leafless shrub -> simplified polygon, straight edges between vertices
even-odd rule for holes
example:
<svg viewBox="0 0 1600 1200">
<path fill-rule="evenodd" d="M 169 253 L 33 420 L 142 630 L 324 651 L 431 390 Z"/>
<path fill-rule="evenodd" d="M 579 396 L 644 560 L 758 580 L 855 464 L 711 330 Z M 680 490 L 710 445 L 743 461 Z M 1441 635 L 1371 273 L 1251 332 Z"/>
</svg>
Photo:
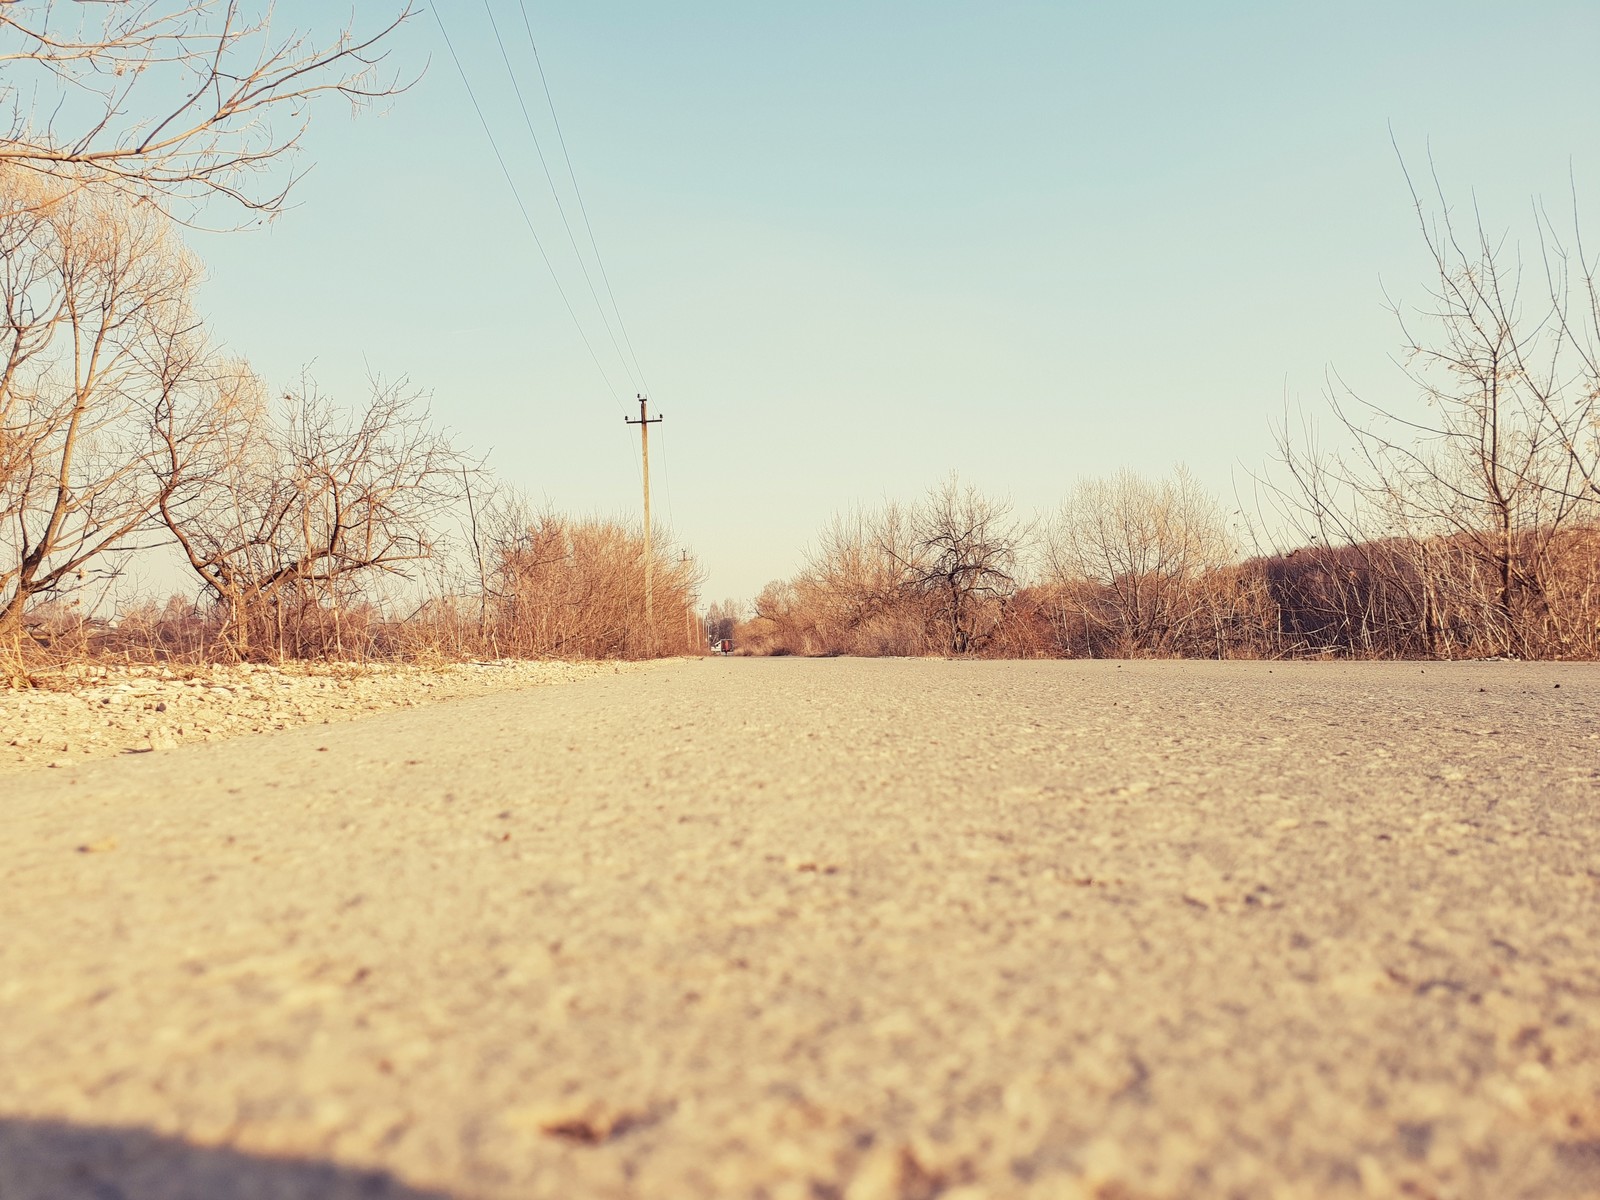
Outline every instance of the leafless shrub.
<svg viewBox="0 0 1600 1200">
<path fill-rule="evenodd" d="M 643 599 L 645 542 L 641 531 L 604 519 L 577 520 L 549 511 L 535 512 L 514 497 L 489 516 L 487 531 L 489 582 L 487 641 L 495 653 L 521 657 L 643 658 L 688 651 L 691 632 L 699 630 L 695 618 L 699 569 L 690 557 L 668 558 L 661 550 L 665 538 L 654 538 L 654 623 L 646 621 Z M 701 652 L 698 633 L 693 632 L 694 652 Z"/>
<path fill-rule="evenodd" d="M 1007 602 L 1002 619 L 993 630 L 981 650 L 985 657 L 1013 659 L 1061 657 L 1065 643 L 1061 637 L 1057 619 L 1059 608 L 1055 589 L 1047 583 L 1020 586 Z"/>
<path fill-rule="evenodd" d="M 736 628 L 736 640 L 739 647 L 751 654 L 781 656 L 799 653 L 819 653 L 821 648 L 811 645 L 808 636 L 808 623 L 798 611 L 794 585 L 786 581 L 774 581 L 763 588 L 752 603 L 750 618 Z"/>
<path fill-rule="evenodd" d="M 1231 581 L 1225 573 L 1237 556 L 1219 508 L 1181 468 L 1172 479 L 1152 483 L 1128 472 L 1080 483 L 1065 502 L 1046 538 L 1047 575 L 1055 588 L 1058 626 L 1067 637 L 1082 637 L 1082 643 L 1066 642 L 1066 649 L 1090 655 L 1194 654 L 1225 655 L 1229 638 Z"/>
<path fill-rule="evenodd" d="M 1009 506 L 989 499 L 951 476 L 916 506 L 891 503 L 875 511 L 856 510 L 836 517 L 822 532 L 795 580 L 771 585 L 757 597 L 752 618 L 739 628 L 739 642 L 754 653 L 896 655 L 983 652 L 1004 627 L 1008 606 L 1017 590 L 1025 527 L 1010 516 Z"/>
<path fill-rule="evenodd" d="M 218 642 L 219 622 L 214 613 L 192 598 L 174 595 L 159 603 L 152 600 L 129 605 L 119 612 L 92 649 L 95 656 L 120 658 L 124 661 L 142 663 L 198 663 L 207 661 Z"/>
<path fill-rule="evenodd" d="M 858 509 L 838 516 L 821 533 L 794 585 L 794 601 L 789 610 L 804 631 L 793 652 L 901 655 L 926 653 L 928 616 L 909 566 L 916 555 L 911 517 L 900 505 L 889 504 L 874 513 Z"/>
</svg>

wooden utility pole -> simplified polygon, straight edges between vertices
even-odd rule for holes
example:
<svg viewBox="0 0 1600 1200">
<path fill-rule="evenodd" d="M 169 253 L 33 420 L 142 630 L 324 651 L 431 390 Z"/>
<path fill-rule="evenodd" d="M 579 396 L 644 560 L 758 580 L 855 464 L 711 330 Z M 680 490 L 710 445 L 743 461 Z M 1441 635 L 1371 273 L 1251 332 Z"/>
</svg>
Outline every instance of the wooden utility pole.
<svg viewBox="0 0 1600 1200">
<path fill-rule="evenodd" d="M 650 424 L 659 423 L 664 419 L 659 415 L 650 418 L 647 410 L 648 400 L 639 394 L 640 419 L 624 418 L 627 424 L 637 424 L 641 430 L 643 510 L 644 570 L 644 594 L 647 637 L 653 646 L 654 636 L 653 611 L 653 555 L 651 525 L 649 456 L 648 449 L 648 428 Z"/>
</svg>

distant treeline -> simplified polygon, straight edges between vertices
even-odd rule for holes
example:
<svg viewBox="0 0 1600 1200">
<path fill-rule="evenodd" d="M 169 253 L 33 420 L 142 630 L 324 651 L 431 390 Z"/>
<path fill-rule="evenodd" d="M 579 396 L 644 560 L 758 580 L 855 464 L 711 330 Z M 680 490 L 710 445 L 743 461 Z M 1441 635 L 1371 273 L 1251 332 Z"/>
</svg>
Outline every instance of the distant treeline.
<svg viewBox="0 0 1600 1200">
<path fill-rule="evenodd" d="M 31 663 L 112 657 L 141 662 L 334 660 L 347 661 L 455 661 L 474 658 L 633 659 L 704 652 L 694 561 L 655 552 L 654 619 L 647 623 L 642 606 L 644 543 L 639 531 L 611 519 L 574 519 L 548 512 L 528 516 L 512 504 L 493 511 L 494 521 L 479 534 L 483 576 L 474 578 L 457 563 L 441 559 L 428 598 L 393 592 L 382 577 L 357 574 L 335 580 L 292 575 L 261 592 L 236 601 L 210 593 L 139 602 L 99 614 L 60 598 L 31 607 L 12 663 L 19 669 Z"/>
<path fill-rule="evenodd" d="M 1182 472 L 1171 481 L 1152 482 L 1127 474 L 1082 484 L 1052 521 L 1035 528 L 1013 518 L 1005 505 L 949 480 L 920 503 L 840 517 L 823 533 L 800 574 L 765 588 L 748 610 L 733 602 L 713 607 L 709 623 L 730 632 L 740 650 L 763 655 L 976 655 L 992 657 L 1457 657 L 1600 658 L 1600 526 L 1592 521 L 1514 531 L 1509 539 L 1475 537 L 1466 531 L 1302 547 L 1287 553 L 1243 556 L 1218 507 Z"/>
<path fill-rule="evenodd" d="M 1600 658 L 1600 282 L 1576 227 L 1564 234 L 1538 209 L 1535 270 L 1506 236 L 1453 226 L 1444 196 L 1412 197 L 1433 271 L 1424 304 L 1396 311 L 1404 393 L 1379 403 L 1350 392 L 1334 375 L 1324 414 L 1326 443 L 1311 416 L 1277 426 L 1275 459 L 1254 481 L 1253 513 L 1235 512 L 1236 528 L 1187 475 L 1153 482 L 1126 473 L 1080 484 L 1054 516 L 1028 525 L 1006 506 L 950 479 L 918 503 L 841 516 L 823 532 L 798 575 L 765 588 L 751 609 L 723 604 L 710 616 L 748 651 L 763 654 L 1066 656 L 1271 656 Z"/>
</svg>

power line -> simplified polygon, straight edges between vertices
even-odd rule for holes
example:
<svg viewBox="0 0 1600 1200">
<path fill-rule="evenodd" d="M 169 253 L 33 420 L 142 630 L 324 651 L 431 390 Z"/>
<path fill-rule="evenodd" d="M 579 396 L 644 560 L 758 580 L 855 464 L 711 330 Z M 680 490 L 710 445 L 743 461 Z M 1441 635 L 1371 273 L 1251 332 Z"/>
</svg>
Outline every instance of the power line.
<svg viewBox="0 0 1600 1200">
<path fill-rule="evenodd" d="M 615 297 L 576 177 L 572 162 L 537 48 L 524 0 L 517 0 L 529 42 L 569 175 L 596 262 L 616 316 L 635 369 L 646 393 L 650 390 Z"/>
<path fill-rule="evenodd" d="M 529 112 L 518 79 L 499 29 L 489 0 L 483 0 L 484 9 L 523 116 L 525 124 L 573 251 L 589 291 L 624 370 L 637 387 L 647 391 L 635 357 L 632 366 L 618 341 L 611 319 L 599 297 L 584 257 L 579 247 Z M 617 323 L 621 324 L 621 314 L 617 311 Z"/>
<path fill-rule="evenodd" d="M 671 473 L 668 465 L 665 447 L 664 424 L 658 432 L 658 439 L 660 447 L 661 473 L 667 501 L 669 530 L 676 532 L 675 516 L 673 511 L 671 481 Z"/>
<path fill-rule="evenodd" d="M 560 296 L 581 338 L 616 405 L 627 416 L 619 396 L 576 314 L 551 260 L 536 229 L 518 188 L 502 154 L 474 90 L 441 17 L 438 4 L 431 8 L 452 59 L 520 212 Z"/>
</svg>

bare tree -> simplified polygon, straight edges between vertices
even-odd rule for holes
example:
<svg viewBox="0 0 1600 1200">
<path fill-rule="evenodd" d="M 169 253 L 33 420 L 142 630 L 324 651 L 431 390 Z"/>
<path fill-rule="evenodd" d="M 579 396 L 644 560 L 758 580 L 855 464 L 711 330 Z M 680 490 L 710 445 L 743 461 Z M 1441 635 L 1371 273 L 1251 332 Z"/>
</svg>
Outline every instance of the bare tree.
<svg viewBox="0 0 1600 1200">
<path fill-rule="evenodd" d="M 1384 593 L 1411 593 L 1398 625 L 1382 636 L 1402 652 L 1413 639 L 1424 654 L 1499 653 L 1537 655 L 1571 642 L 1559 560 L 1571 539 L 1600 520 L 1598 399 L 1600 395 L 1600 315 L 1592 267 L 1568 255 L 1539 211 L 1544 287 L 1527 288 L 1519 253 L 1504 237 L 1492 237 L 1477 213 L 1465 231 L 1456 223 L 1435 178 L 1436 215 L 1413 188 L 1413 203 L 1434 273 L 1426 304 L 1415 310 L 1392 305 L 1402 335 L 1402 367 L 1421 404 L 1368 401 L 1337 381 L 1328 403 L 1344 445 L 1324 454 L 1282 425 L 1277 456 L 1288 473 L 1284 510 L 1323 545 L 1361 547 L 1369 570 L 1387 573 Z"/>
<path fill-rule="evenodd" d="M 408 85 L 383 67 L 391 34 L 416 11 L 409 3 L 370 31 L 358 33 L 349 25 L 325 42 L 303 31 L 275 31 L 271 13 L 252 18 L 238 0 L 98 0 L 94 3 L 65 3 L 60 0 L 5 0 L 0 5 L 0 104 L 9 110 L 9 130 L 0 140 L 0 163 L 76 184 L 90 181 L 153 200 L 163 206 L 221 196 L 247 209 L 270 214 L 281 209 L 297 175 L 272 178 L 272 168 L 292 157 L 306 128 L 310 103 L 323 93 L 336 94 L 357 105 L 394 94 Z"/>
<path fill-rule="evenodd" d="M 963 487 L 953 472 L 914 510 L 911 520 L 912 554 L 905 564 L 917 589 L 932 602 L 945 644 L 950 653 L 965 654 L 979 647 L 999 627 L 1004 618 L 1006 606 L 1018 588 L 1018 562 L 1028 530 L 1011 515 L 1010 503 L 994 501 L 970 486 Z"/>
<path fill-rule="evenodd" d="M 795 603 L 791 615 L 802 622 L 806 631 L 805 652 L 893 655 L 920 654 L 926 649 L 926 609 L 908 566 L 915 556 L 909 512 L 896 503 L 871 512 L 858 508 L 834 517 L 809 551 L 804 567 L 794 582 Z"/>
<path fill-rule="evenodd" d="M 62 191 L 0 167 L 0 304 L 5 312 L 0 347 L 0 631 L 14 637 L 28 606 L 37 599 L 70 590 L 120 552 L 148 542 L 161 498 L 150 431 L 159 410 L 189 407 L 183 397 L 204 386 L 212 371 L 211 354 L 190 303 L 198 265 L 174 242 L 161 215 L 104 192 Z"/>
<path fill-rule="evenodd" d="M 1228 587 L 1220 574 L 1235 558 L 1234 549 L 1217 503 L 1202 490 L 1187 471 L 1180 469 L 1172 479 L 1152 483 L 1130 472 L 1080 482 L 1064 504 L 1048 537 L 1046 556 L 1062 602 L 1074 611 L 1089 633 L 1101 629 L 1113 634 L 1112 648 L 1119 653 L 1185 653 L 1221 642 L 1219 605 Z"/>
<path fill-rule="evenodd" d="M 423 397 L 404 383 L 375 382 L 367 405 L 355 413 L 342 412 L 307 379 L 275 407 L 266 402 L 260 384 L 241 370 L 228 380 L 212 411 L 220 436 L 208 439 L 209 455 L 184 454 L 182 440 L 166 441 L 161 516 L 192 569 L 227 609 L 227 635 L 239 656 L 251 655 L 263 640 L 282 653 L 326 648 L 306 644 L 306 621 L 315 616 L 309 637 L 342 653 L 342 614 L 356 589 L 375 576 L 401 577 L 438 553 L 445 519 L 477 467 L 431 426 Z M 331 624 L 331 638 L 317 627 L 325 617 Z"/>
</svg>

